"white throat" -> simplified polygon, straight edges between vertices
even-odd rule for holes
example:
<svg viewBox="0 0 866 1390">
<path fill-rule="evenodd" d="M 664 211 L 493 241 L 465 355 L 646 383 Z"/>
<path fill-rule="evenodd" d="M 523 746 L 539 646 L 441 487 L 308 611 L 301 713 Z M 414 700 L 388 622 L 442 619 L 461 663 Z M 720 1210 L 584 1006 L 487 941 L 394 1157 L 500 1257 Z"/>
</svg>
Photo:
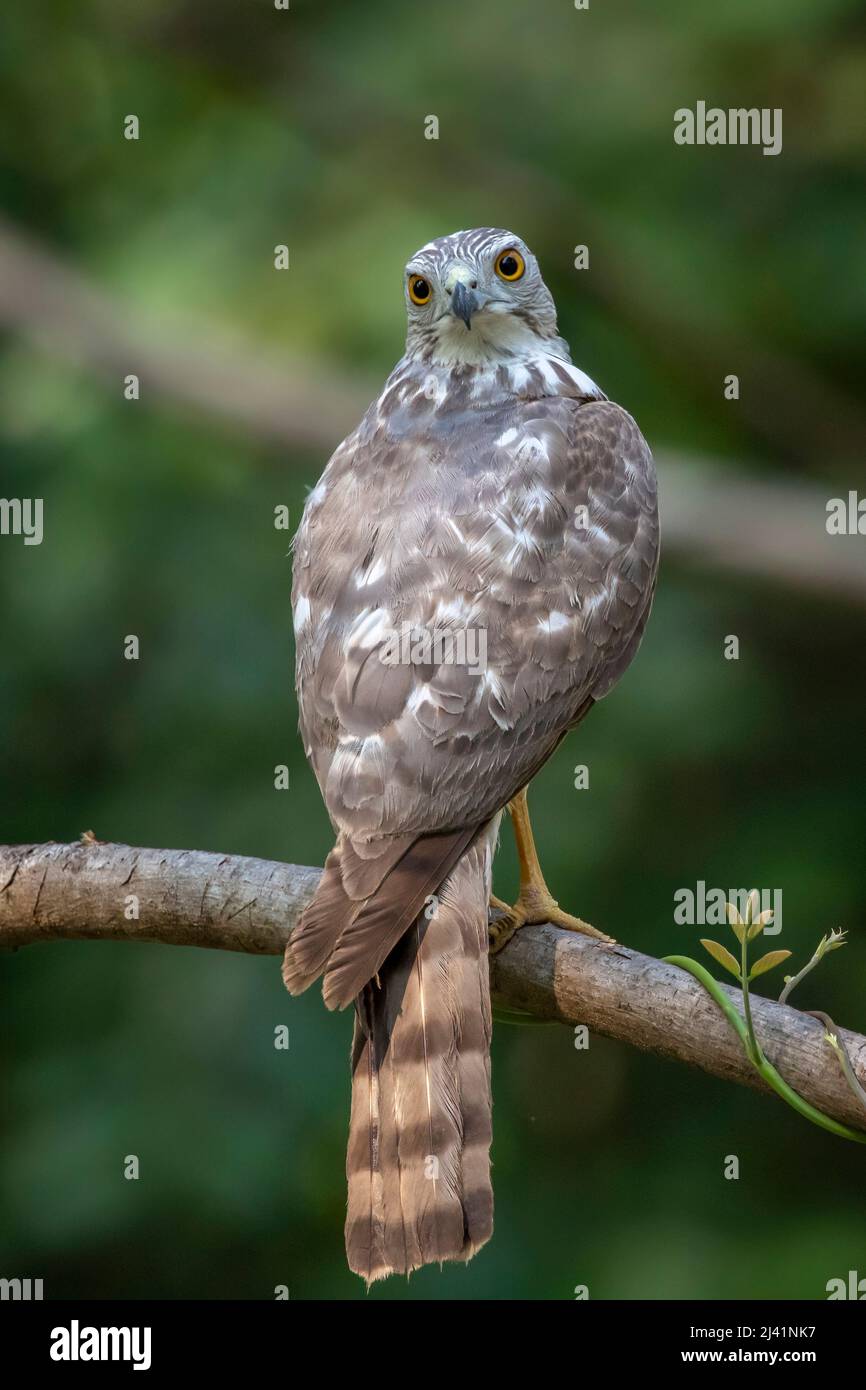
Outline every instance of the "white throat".
<svg viewBox="0 0 866 1390">
<path fill-rule="evenodd" d="M 437 365 L 452 367 L 464 365 L 471 366 L 505 364 L 537 358 L 540 354 L 557 355 L 557 340 L 542 339 L 522 320 L 509 313 L 501 313 L 489 308 L 474 317 L 469 328 L 453 314 L 445 314 L 433 328 L 432 362 Z"/>
</svg>

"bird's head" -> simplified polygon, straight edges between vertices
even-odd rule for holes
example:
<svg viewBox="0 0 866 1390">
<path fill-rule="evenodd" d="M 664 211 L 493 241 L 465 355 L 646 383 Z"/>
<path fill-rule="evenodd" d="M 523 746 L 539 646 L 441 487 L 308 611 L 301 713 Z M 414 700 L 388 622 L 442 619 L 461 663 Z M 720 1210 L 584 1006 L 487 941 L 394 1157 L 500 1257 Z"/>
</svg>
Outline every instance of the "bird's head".
<svg viewBox="0 0 866 1390">
<path fill-rule="evenodd" d="M 407 356 L 443 365 L 480 364 L 529 356 L 558 337 L 554 301 L 542 278 L 536 259 L 522 239 L 505 229 L 482 228 L 458 232 L 432 241 L 412 256 L 405 270 L 405 291 L 408 319 Z"/>
</svg>

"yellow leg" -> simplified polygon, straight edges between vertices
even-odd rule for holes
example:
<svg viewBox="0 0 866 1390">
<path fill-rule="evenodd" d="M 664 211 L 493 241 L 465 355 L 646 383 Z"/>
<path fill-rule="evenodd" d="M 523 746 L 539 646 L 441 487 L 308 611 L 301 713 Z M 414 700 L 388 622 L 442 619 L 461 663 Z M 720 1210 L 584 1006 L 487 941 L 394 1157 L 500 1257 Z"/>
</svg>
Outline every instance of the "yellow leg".
<svg viewBox="0 0 866 1390">
<path fill-rule="evenodd" d="M 527 790 L 523 789 L 508 805 L 514 828 L 520 868 L 520 886 L 516 903 L 511 907 L 491 895 L 491 906 L 505 913 L 495 920 L 490 929 L 490 953 L 494 954 L 503 948 L 521 926 L 549 922 L 563 929 L 579 932 L 612 945 L 613 939 L 581 919 L 564 912 L 550 893 L 543 876 L 534 841 L 527 803 Z"/>
</svg>

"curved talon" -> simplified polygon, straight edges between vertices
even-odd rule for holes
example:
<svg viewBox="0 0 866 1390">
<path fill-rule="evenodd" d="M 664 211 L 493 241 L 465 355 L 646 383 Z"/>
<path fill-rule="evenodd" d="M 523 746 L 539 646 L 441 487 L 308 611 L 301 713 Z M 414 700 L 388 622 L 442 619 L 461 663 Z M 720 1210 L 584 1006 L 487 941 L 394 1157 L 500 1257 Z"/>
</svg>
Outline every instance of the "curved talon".
<svg viewBox="0 0 866 1390">
<path fill-rule="evenodd" d="M 605 944 L 612 945 L 616 943 L 615 939 L 579 918 L 565 912 L 560 909 L 556 903 L 552 903 L 544 920 L 562 929 L 578 932 L 591 937 Z"/>
<path fill-rule="evenodd" d="M 563 911 L 547 888 L 536 851 L 529 816 L 525 787 L 508 805 L 514 827 L 520 870 L 520 889 L 516 903 L 511 907 L 491 894 L 489 903 L 503 914 L 489 925 L 490 954 L 495 954 L 503 948 L 521 926 L 550 923 L 562 929 L 581 933 L 605 945 L 616 945 L 615 940 L 581 919 Z"/>
<path fill-rule="evenodd" d="M 489 955 L 495 955 L 507 945 L 521 924 L 510 920 L 510 914 L 505 914 L 490 925 L 488 930 L 489 942 Z"/>
<path fill-rule="evenodd" d="M 493 895 L 489 898 L 491 906 L 503 913 L 489 925 L 489 951 L 491 955 L 498 953 L 511 939 L 520 928 L 526 925 L 551 924 L 565 930 L 574 931 L 590 937 L 606 945 L 616 945 L 615 939 L 579 918 L 564 912 L 549 894 L 530 891 L 519 894 L 516 904 L 509 907 Z"/>
</svg>

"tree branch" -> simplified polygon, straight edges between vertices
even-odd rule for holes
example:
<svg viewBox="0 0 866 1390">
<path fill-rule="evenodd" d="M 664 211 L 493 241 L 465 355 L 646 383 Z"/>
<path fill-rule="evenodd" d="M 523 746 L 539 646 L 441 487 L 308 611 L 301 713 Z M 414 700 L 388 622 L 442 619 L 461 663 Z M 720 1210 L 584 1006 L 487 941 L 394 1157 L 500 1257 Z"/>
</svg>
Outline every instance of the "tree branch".
<svg viewBox="0 0 866 1390">
<path fill-rule="evenodd" d="M 38 942 L 79 939 L 152 942 L 279 956 L 297 917 L 316 889 L 319 869 L 195 851 L 147 849 L 100 842 L 87 835 L 80 843 L 0 847 L 0 948 L 13 949 Z M 658 1055 L 689 1063 L 712 1075 L 765 1090 L 720 1011 L 697 982 L 685 972 L 623 946 L 602 948 L 588 939 L 547 926 L 522 929 L 491 965 L 492 986 L 498 1001 L 542 1018 L 577 1024 Z M 818 1020 L 787 1005 L 752 997 L 756 1029 L 764 1051 L 798 1093 L 838 1121 L 866 1130 L 866 1117 L 846 1083 Z M 860 1081 L 866 1080 L 866 1037 L 838 1029 Z M 134 894 L 139 918 L 126 918 Z"/>
</svg>

